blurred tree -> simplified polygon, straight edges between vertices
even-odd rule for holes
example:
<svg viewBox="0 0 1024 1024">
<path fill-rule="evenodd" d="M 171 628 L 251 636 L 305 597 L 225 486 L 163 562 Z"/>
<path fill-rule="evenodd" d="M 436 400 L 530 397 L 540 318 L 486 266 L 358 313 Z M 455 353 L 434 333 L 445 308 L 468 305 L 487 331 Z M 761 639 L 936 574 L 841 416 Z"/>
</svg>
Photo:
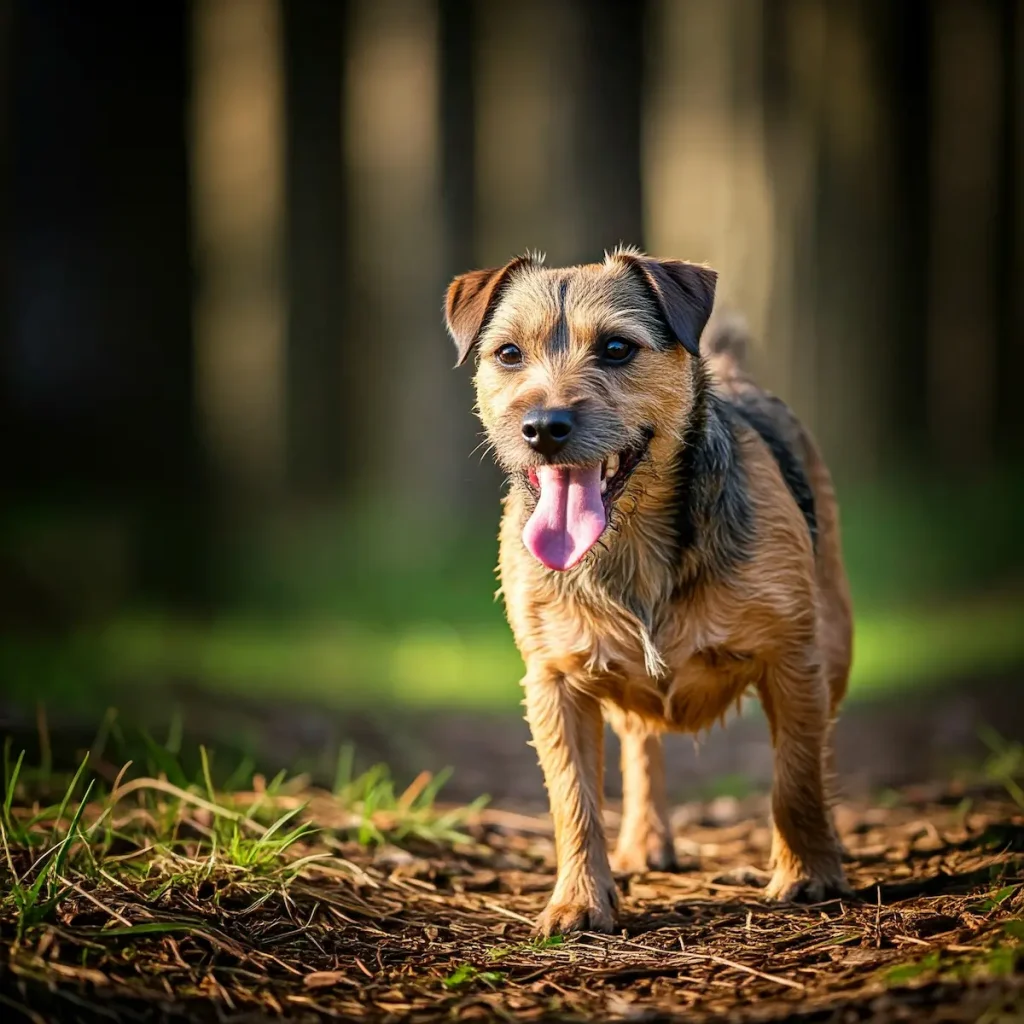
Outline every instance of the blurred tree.
<svg viewBox="0 0 1024 1024">
<path fill-rule="evenodd" d="M 999 275 L 997 284 L 999 347 L 997 355 L 997 453 L 1007 460 L 1020 459 L 1024 454 L 1024 404 L 1020 397 L 1024 376 L 1024 4 L 1009 0 L 1001 5 L 998 33 L 1001 45 L 1001 142 L 999 160 L 1000 215 L 998 219 Z"/>
<path fill-rule="evenodd" d="M 573 103 L 568 197 L 577 225 L 579 254 L 575 259 L 594 260 L 618 243 L 641 244 L 643 240 L 642 219 L 641 120 L 645 81 L 644 44 L 649 3 L 618 0 L 572 0 L 573 42 L 561 54 Z"/>
<path fill-rule="evenodd" d="M 892 268 L 896 293 L 890 330 L 877 340 L 891 349 L 892 358 L 886 414 L 892 433 L 887 454 L 906 461 L 920 460 L 928 452 L 926 367 L 928 356 L 927 334 L 929 271 L 928 253 L 931 167 L 928 159 L 931 143 L 930 92 L 932 79 L 930 55 L 931 0 L 907 0 L 876 13 L 887 18 L 889 31 L 882 34 L 886 90 L 891 113 L 892 144 L 894 151 L 894 214 L 888 232 L 892 248 Z"/>
<path fill-rule="evenodd" d="M 889 30 L 881 6 L 861 2 L 837 5 L 820 0 L 796 0 L 765 5 L 764 96 L 768 161 L 775 207 L 775 229 L 769 258 L 776 272 L 768 345 L 768 360 L 774 365 L 777 347 L 785 350 L 786 395 L 815 430 L 831 458 L 844 469 L 863 473 L 876 469 L 887 444 L 886 383 L 890 378 L 893 299 L 893 155 L 881 51 Z"/>
<path fill-rule="evenodd" d="M 9 380 L 11 355 L 10 265 L 11 257 L 11 209 L 9 201 L 0 203 L 0 438 L 11 438 L 14 424 L 10 421 L 11 387 Z M 11 73 L 13 0 L 0 0 L 0 195 L 9 197 L 11 193 L 12 155 L 13 138 L 11 124 L 13 77 Z M 0 451 L 7 447 L 0 440 Z"/>
<path fill-rule="evenodd" d="M 12 73 L 14 82 L 12 198 L 12 345 L 9 365 L 15 410 L 25 431 L 11 456 L 20 473 L 42 485 L 73 480 L 95 493 L 145 482 L 174 488 L 192 477 L 196 455 L 191 428 L 192 359 L 189 344 L 187 170 L 181 115 L 187 81 L 183 20 L 180 8 L 157 14 L 110 6 L 88 14 L 76 3 L 51 0 L 16 7 Z"/>
<path fill-rule="evenodd" d="M 344 379 L 345 307 L 348 300 L 345 207 L 345 167 L 342 156 L 342 95 L 344 35 L 348 23 L 346 0 L 304 0 L 282 4 L 285 72 L 286 163 L 287 357 L 287 455 L 289 483 L 298 494 L 321 497 L 336 494 L 353 462 L 347 439 L 356 435 L 359 425 L 350 419 Z"/>
<path fill-rule="evenodd" d="M 626 4 L 612 0 L 569 0 L 556 4 L 527 0 L 513 5 L 485 4 L 479 5 L 477 143 L 479 253 L 484 263 L 496 265 L 529 248 L 547 251 L 551 265 L 594 260 L 619 241 L 641 243 L 640 114 L 643 75 L 642 46 L 646 4 Z"/>
<path fill-rule="evenodd" d="M 980 467 L 992 458 L 994 447 L 998 258 L 1000 128 L 1002 124 L 1001 59 L 1004 53 L 999 38 L 998 0 L 933 0 L 931 34 L 933 69 L 931 151 L 931 197 L 929 275 L 928 423 L 934 452 L 944 463 Z"/>
<path fill-rule="evenodd" d="M 279 0 L 195 0 L 190 24 L 193 71 L 190 114 L 191 210 L 195 278 L 194 316 L 197 369 L 196 398 L 204 443 L 219 486 L 219 505 L 248 510 L 252 497 L 279 495 L 286 481 L 286 317 L 284 277 L 284 177 L 285 145 L 281 27 Z"/>
<path fill-rule="evenodd" d="M 138 571 L 143 585 L 159 593 L 186 596 L 201 588 L 205 572 L 201 538 L 204 528 L 202 459 L 194 429 L 186 152 L 182 118 L 188 79 L 183 8 L 109 4 L 88 10 L 68 0 L 17 4 L 10 24 L 13 91 L 10 250 L 10 332 L 5 371 L 12 430 L 5 451 L 5 476 L 14 489 L 35 498 L 84 499 L 122 508 L 139 526 Z"/>
<path fill-rule="evenodd" d="M 660 255 L 708 262 L 719 271 L 716 306 L 741 310 L 760 346 L 769 345 L 771 360 L 758 367 L 767 382 L 790 395 L 788 348 L 792 331 L 768 331 L 769 306 L 773 292 L 785 293 L 789 263 L 770 257 L 776 209 L 767 160 L 765 114 L 762 101 L 763 21 L 761 5 L 739 0 L 722 0 L 713 4 L 690 0 L 655 0 L 651 4 L 646 52 L 647 82 L 644 99 L 643 174 L 645 233 L 650 249 Z M 783 220 L 777 229 L 787 233 L 791 226 Z"/>
<path fill-rule="evenodd" d="M 479 264 L 477 244 L 478 196 L 476 169 L 477 107 L 479 0 L 440 0 L 440 77 L 441 186 L 444 240 L 444 281 Z M 452 374 L 453 390 L 455 485 L 462 508 L 461 519 L 471 527 L 494 516 L 500 485 L 500 475 L 490 458 L 480 456 L 480 424 L 471 411 L 475 401 L 469 367 Z M 450 364 L 454 364 L 454 353 L 447 338 L 443 339 Z M 439 321 L 441 316 L 441 295 L 437 302 Z"/>
<path fill-rule="evenodd" d="M 1013 179 L 1011 157 L 1016 120 L 1003 109 L 1012 93 L 1010 64 L 1017 45 L 999 41 L 1012 36 L 1013 0 L 887 3 L 865 0 L 838 5 L 816 0 L 778 0 L 765 6 L 765 109 L 777 219 L 774 264 L 793 268 L 789 289 L 775 292 L 771 347 L 789 331 L 790 396 L 808 417 L 841 470 L 863 474 L 908 458 L 981 467 L 995 451 L 999 353 L 1014 343 L 1008 304 L 1013 293 L 1013 246 L 1008 237 L 1020 177 Z"/>
<path fill-rule="evenodd" d="M 374 505 L 378 516 L 406 526 L 392 531 L 396 557 L 413 557 L 427 535 L 439 541 L 442 533 L 461 530 L 456 482 L 467 453 L 458 450 L 456 386 L 439 312 L 444 285 L 444 236 L 441 201 L 439 24 L 437 4 L 406 0 L 359 0 L 351 4 L 345 72 L 345 152 L 350 174 L 349 207 L 351 284 L 354 290 L 345 351 L 345 370 L 355 426 L 346 441 L 359 465 L 359 499 Z"/>
<path fill-rule="evenodd" d="M 443 217 L 445 221 L 446 277 L 470 269 L 476 259 L 475 238 L 477 191 L 474 161 L 476 130 L 476 98 L 475 81 L 478 64 L 476 52 L 478 22 L 476 0 L 440 0 L 439 10 L 440 22 L 440 113 Z"/>
</svg>

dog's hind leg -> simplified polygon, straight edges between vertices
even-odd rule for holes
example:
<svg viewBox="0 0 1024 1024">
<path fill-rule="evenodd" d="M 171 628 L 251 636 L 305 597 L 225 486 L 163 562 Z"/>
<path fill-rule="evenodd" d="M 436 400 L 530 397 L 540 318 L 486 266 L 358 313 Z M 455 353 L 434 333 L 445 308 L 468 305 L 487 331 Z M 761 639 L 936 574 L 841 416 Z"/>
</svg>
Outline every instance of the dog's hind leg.
<svg viewBox="0 0 1024 1024">
<path fill-rule="evenodd" d="M 613 870 L 625 873 L 641 873 L 648 870 L 669 871 L 676 869 L 676 858 L 669 817 L 661 736 L 646 725 L 643 720 L 612 705 L 605 705 L 605 715 L 620 740 L 623 796 L 623 808 L 617 846 L 610 859 Z"/>
<path fill-rule="evenodd" d="M 829 809 L 824 776 L 826 745 L 830 718 L 830 699 L 816 653 L 798 650 L 786 654 L 779 662 L 768 666 L 758 687 L 772 736 L 775 766 L 772 799 L 773 832 L 771 861 L 774 872 L 765 892 L 768 898 L 785 901 L 816 902 L 849 892 L 841 864 L 841 851 Z"/>
<path fill-rule="evenodd" d="M 543 670 L 529 672 L 523 682 L 528 720 L 544 774 L 553 819 L 557 861 L 557 879 L 550 902 L 537 922 L 537 930 L 544 935 L 582 930 L 609 932 L 616 924 L 617 892 L 609 864 L 601 815 L 603 766 L 603 723 L 599 701 L 575 688 L 560 674 Z"/>
<path fill-rule="evenodd" d="M 852 615 L 847 588 L 843 579 L 838 585 L 826 586 L 829 582 L 826 578 L 821 585 L 821 607 L 818 623 L 818 640 L 823 670 L 828 689 L 829 721 L 825 743 L 825 782 L 830 804 L 835 802 L 841 797 L 841 787 L 835 749 L 835 727 L 841 703 L 847 691 L 852 659 Z M 848 861 L 853 859 L 844 848 L 843 859 Z"/>
</svg>

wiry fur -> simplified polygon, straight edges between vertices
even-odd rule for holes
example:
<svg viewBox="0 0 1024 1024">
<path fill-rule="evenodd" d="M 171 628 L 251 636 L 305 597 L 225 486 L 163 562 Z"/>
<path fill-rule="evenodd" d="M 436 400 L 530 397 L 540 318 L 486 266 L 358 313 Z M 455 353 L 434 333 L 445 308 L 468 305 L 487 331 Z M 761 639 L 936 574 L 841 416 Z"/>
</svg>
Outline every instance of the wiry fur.
<svg viewBox="0 0 1024 1024">
<path fill-rule="evenodd" d="M 771 728 L 776 760 L 771 898 L 817 898 L 846 887 L 826 797 L 824 763 L 831 720 L 845 691 L 851 656 L 851 611 L 840 551 L 837 509 L 829 475 L 811 439 L 784 404 L 760 391 L 742 370 L 737 351 L 743 335 L 733 324 L 708 336 L 703 357 L 696 348 L 714 301 L 714 272 L 692 264 L 655 260 L 631 249 L 610 253 L 602 263 L 564 269 L 548 269 L 533 257 L 454 280 L 445 309 L 462 360 L 476 349 L 478 410 L 495 454 L 511 481 L 502 519 L 499 569 L 508 617 L 525 663 L 525 705 L 551 799 L 559 863 L 555 892 L 538 928 L 544 933 L 582 928 L 610 930 L 616 919 L 616 893 L 601 825 L 602 717 L 609 719 L 623 741 L 624 813 L 614 864 L 624 871 L 674 864 L 660 743 L 662 730 L 699 732 L 723 717 L 750 688 L 759 693 Z M 565 572 L 549 571 L 526 551 L 520 535 L 535 503 L 525 472 L 543 460 L 521 438 L 522 414 L 534 406 L 572 407 L 580 425 L 556 461 L 584 466 L 649 439 L 645 456 L 616 500 L 603 538 L 579 565 Z M 595 346 L 612 334 L 641 346 L 629 365 L 608 369 L 595 356 Z M 523 350 L 523 365 L 511 371 L 495 359 L 498 348 L 511 342 Z"/>
</svg>

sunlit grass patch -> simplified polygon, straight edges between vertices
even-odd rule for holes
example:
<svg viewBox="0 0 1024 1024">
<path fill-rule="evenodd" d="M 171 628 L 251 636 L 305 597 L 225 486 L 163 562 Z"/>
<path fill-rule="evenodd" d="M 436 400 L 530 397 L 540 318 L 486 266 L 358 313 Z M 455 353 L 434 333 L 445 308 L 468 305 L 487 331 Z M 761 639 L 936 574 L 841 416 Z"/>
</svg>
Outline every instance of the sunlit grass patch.
<svg viewBox="0 0 1024 1024">
<path fill-rule="evenodd" d="M 395 704 L 410 707 L 515 711 L 523 668 L 494 593 L 495 535 L 489 524 L 424 545 L 390 521 L 384 507 L 363 515 L 330 507 L 313 516 L 283 514 L 223 540 L 210 554 L 209 572 L 217 579 L 217 612 L 201 623 L 164 608 L 139 609 L 126 595 L 98 606 L 124 610 L 64 635 L 0 635 L 0 674 L 9 700 L 30 705 L 40 697 L 92 716 L 109 702 L 124 706 L 141 692 L 157 695 L 163 686 L 183 682 L 214 693 L 297 698 L 339 710 Z M 1024 495 L 1019 473 L 987 474 L 969 487 L 940 477 L 918 479 L 911 472 L 870 485 L 853 482 L 839 486 L 845 553 L 857 614 L 856 653 L 851 696 L 882 695 L 953 678 L 997 672 L 1024 665 L 1024 553 L 1018 526 Z M 58 594 L 67 581 L 100 578 L 92 549 L 67 509 L 52 520 L 25 509 L 19 518 L 5 518 L 10 557 L 31 560 L 53 540 L 70 566 L 79 554 L 89 571 L 63 572 L 49 582 Z"/>
<path fill-rule="evenodd" d="M 1024 599 L 1016 598 L 1002 601 L 991 600 L 936 608 L 909 609 L 859 616 L 856 625 L 854 666 L 851 678 L 851 695 L 883 694 L 919 684 L 962 678 L 972 673 L 983 674 L 1024 666 Z"/>
<path fill-rule="evenodd" d="M 174 750 L 146 738 L 147 759 L 140 774 L 129 761 L 114 775 L 107 761 L 86 757 L 72 777 L 26 768 L 24 751 L 13 757 L 9 741 L 4 748 L 3 800 L 0 811 L 0 918 L 12 920 L 19 940 L 33 929 L 55 920 L 62 902 L 101 880 L 136 893 L 155 914 L 171 894 L 206 892 L 212 903 L 244 892 L 286 890 L 290 883 L 321 868 L 347 871 L 346 844 L 424 843 L 436 846 L 472 842 L 460 828 L 480 811 L 486 797 L 467 807 L 439 808 L 435 801 L 447 776 L 424 773 L 399 791 L 384 766 L 353 775 L 351 751 L 341 752 L 337 785 L 332 792 L 310 788 L 308 779 L 280 774 L 269 782 L 257 773 L 242 779 L 237 771 L 227 781 L 236 788 L 216 788 L 210 754 L 200 747 L 200 771 L 189 779 Z M 160 931 L 167 922 L 127 920 L 113 911 L 105 925 L 119 924 L 118 936 Z"/>
<path fill-rule="evenodd" d="M 97 691 L 115 695 L 119 687 L 135 689 L 138 681 L 156 693 L 164 681 L 183 679 L 210 691 L 268 698 L 287 696 L 333 708 L 377 708 L 387 703 L 411 707 L 446 707 L 513 712 L 520 702 L 521 661 L 505 623 L 456 630 L 448 624 L 428 623 L 385 631 L 351 623 L 295 623 L 234 618 L 202 626 L 160 617 L 127 617 L 57 647 L 10 641 L 0 642 L 0 652 L 13 693 L 34 694 L 40 690 L 60 695 L 65 706 L 93 710 Z M 992 673 L 1024 665 L 1024 599 L 863 614 L 857 618 L 851 698 L 895 692 L 976 673 Z"/>
</svg>

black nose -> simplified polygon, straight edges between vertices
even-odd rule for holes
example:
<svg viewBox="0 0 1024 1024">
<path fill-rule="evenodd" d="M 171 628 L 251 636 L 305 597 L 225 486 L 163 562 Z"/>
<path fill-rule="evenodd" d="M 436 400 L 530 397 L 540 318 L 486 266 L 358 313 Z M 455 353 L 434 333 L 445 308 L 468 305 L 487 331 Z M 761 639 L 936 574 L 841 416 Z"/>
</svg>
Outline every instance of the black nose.
<svg viewBox="0 0 1024 1024">
<path fill-rule="evenodd" d="M 534 450 L 543 455 L 550 458 L 560 451 L 571 436 L 575 424 L 573 411 L 562 408 L 534 409 L 526 413 L 522 422 L 522 435 Z"/>
</svg>

